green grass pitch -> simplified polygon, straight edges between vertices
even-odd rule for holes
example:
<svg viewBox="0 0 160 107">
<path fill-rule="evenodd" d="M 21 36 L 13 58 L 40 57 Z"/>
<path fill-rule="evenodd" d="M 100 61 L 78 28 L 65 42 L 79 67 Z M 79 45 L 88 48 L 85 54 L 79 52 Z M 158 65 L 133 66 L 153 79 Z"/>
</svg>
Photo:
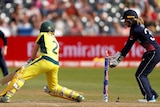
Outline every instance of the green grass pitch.
<svg viewBox="0 0 160 107">
<path fill-rule="evenodd" d="M 65 68 L 65 67 L 59 69 L 59 76 L 58 81 L 59 79 L 59 84 L 66 87 L 83 93 L 85 97 L 85 101 L 88 102 L 102 102 L 103 85 L 104 73 L 104 68 L 75 68 Z M 116 67 L 118 68 L 109 68 L 109 102 L 115 102 L 118 96 L 120 98 L 120 102 L 129 103 L 136 103 L 137 99 L 142 98 L 138 85 L 135 78 L 135 74 L 136 68 L 120 68 Z M 26 81 L 25 85 L 16 93 L 12 100 L 14 102 L 33 101 L 37 102 L 39 101 L 44 102 L 42 101 L 52 102 L 61 101 L 59 102 L 64 102 L 66 101 L 59 99 L 61 98 L 54 98 L 50 96 L 43 92 L 43 87 L 47 84 L 45 74 L 42 74 L 30 80 Z M 152 87 L 156 90 L 159 95 L 160 93 L 160 82 L 159 84 L 160 79 L 160 75 L 159 68 L 155 68 L 153 72 L 149 75 L 149 77 Z M 15 70 L 17 68 L 10 68 L 11 72 Z M 1 90 L 5 87 L 4 86 L 0 86 L 0 90 Z M 2 78 L 2 73 L 1 76 Z M 159 103 L 159 98 L 158 101 Z"/>
</svg>

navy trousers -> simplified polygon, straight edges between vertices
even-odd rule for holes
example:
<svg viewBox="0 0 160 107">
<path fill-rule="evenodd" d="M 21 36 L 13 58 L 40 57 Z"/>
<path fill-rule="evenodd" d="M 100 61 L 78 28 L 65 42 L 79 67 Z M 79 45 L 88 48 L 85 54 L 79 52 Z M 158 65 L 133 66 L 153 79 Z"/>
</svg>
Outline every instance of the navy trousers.
<svg viewBox="0 0 160 107">
<path fill-rule="evenodd" d="M 4 77 L 5 76 L 9 74 L 9 73 L 6 63 L 4 57 L 1 52 L 1 48 L 0 50 L 0 66 Z"/>
<path fill-rule="evenodd" d="M 149 51 L 145 52 L 142 58 L 142 60 L 137 70 L 135 75 L 136 77 L 136 79 L 140 88 L 141 92 L 145 98 L 149 101 L 153 96 L 154 95 L 156 99 L 158 96 L 158 94 L 153 90 L 149 81 L 148 76 L 153 70 L 156 65 L 160 60 L 160 49 L 158 49 L 154 51 Z"/>
</svg>

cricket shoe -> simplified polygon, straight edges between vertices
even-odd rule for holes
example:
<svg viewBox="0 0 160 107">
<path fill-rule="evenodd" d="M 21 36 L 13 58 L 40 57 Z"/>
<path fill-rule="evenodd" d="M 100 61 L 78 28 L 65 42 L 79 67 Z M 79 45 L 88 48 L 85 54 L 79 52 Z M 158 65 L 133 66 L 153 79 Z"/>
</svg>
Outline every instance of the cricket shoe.
<svg viewBox="0 0 160 107">
<path fill-rule="evenodd" d="M 85 99 L 83 95 L 80 94 L 77 99 L 77 102 L 81 102 Z"/>
<path fill-rule="evenodd" d="M 153 96 L 152 99 L 151 99 L 148 101 L 147 100 L 146 98 L 142 99 L 138 99 L 138 102 L 146 103 L 146 102 L 156 102 L 155 96 Z"/>
<path fill-rule="evenodd" d="M 50 93 L 50 89 L 49 91 L 48 86 L 46 86 L 43 88 L 44 92 L 49 93 Z"/>
<path fill-rule="evenodd" d="M 0 96 L 0 103 L 10 103 L 10 97 L 6 96 L 2 96 L 1 98 Z"/>
<path fill-rule="evenodd" d="M 152 95 L 155 96 L 155 100 L 156 99 L 160 96 L 157 94 Z"/>
</svg>

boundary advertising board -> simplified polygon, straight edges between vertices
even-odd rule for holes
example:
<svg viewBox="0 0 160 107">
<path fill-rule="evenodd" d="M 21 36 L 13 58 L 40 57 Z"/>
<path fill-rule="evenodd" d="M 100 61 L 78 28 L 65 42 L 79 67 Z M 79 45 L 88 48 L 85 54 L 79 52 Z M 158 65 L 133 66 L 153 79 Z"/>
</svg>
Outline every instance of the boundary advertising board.
<svg viewBox="0 0 160 107">
<path fill-rule="evenodd" d="M 60 58 L 60 62 L 61 66 L 68 66 L 72 67 L 76 66 L 103 66 L 103 59 L 105 56 L 105 50 L 108 50 L 109 54 L 110 55 L 114 55 L 116 52 L 121 50 L 125 43 L 127 39 L 127 37 L 117 36 L 98 36 L 92 37 L 86 36 L 88 37 L 78 36 L 65 36 L 61 37 L 57 37 L 58 42 L 59 40 L 60 48 L 60 53 L 59 51 Z M 31 55 L 32 49 L 33 51 L 34 44 L 36 37 L 27 36 L 25 37 L 18 36 L 16 37 L 9 37 L 8 40 L 8 53 L 5 57 L 8 66 L 20 66 L 24 64 Z M 132 46 L 132 48 L 125 58 L 119 66 L 137 66 L 139 63 L 143 54 L 146 51 L 137 43 Z M 160 41 L 159 37 L 155 38 L 159 41 Z"/>
</svg>

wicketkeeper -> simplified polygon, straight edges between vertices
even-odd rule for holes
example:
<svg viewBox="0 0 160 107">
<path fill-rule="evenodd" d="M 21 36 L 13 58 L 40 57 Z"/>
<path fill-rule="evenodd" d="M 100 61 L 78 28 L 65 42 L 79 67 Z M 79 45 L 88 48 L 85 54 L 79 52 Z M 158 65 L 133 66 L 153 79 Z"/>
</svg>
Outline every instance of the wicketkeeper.
<svg viewBox="0 0 160 107">
<path fill-rule="evenodd" d="M 7 103 L 11 102 L 10 101 L 10 99 L 16 92 L 18 90 L 24 85 L 25 81 L 29 80 L 29 79 L 33 78 L 38 75 L 44 73 L 46 74 L 48 86 L 46 86 L 44 87 L 44 91 L 52 96 L 54 96 L 70 100 L 80 102 L 84 100 L 84 99 L 83 95 L 82 95 L 77 92 L 62 86 L 58 84 L 58 79 L 59 61 L 59 44 L 54 35 L 54 26 L 48 21 L 46 21 L 42 23 L 40 29 L 40 33 L 36 41 L 34 49 L 32 53 L 32 57 L 29 60 L 27 66 L 23 67 L 17 71 L 15 75 L 9 84 L 0 94 L 0 102 Z M 36 55 L 39 49 L 40 49 L 40 54 L 38 58 L 36 58 Z"/>
<path fill-rule="evenodd" d="M 136 72 L 135 76 L 140 88 L 141 92 L 144 97 L 143 99 L 139 99 L 138 102 L 156 102 L 157 97 L 158 99 L 158 94 L 154 91 L 150 84 L 148 77 L 148 76 L 153 70 L 156 65 L 160 60 L 160 47 L 150 31 L 144 26 L 143 19 L 139 17 L 138 17 L 137 13 L 133 10 L 129 10 L 125 11 L 122 20 L 123 18 L 125 22 L 124 22 L 127 27 L 130 27 L 130 33 L 128 39 L 128 40 L 122 50 L 115 55 L 110 58 L 110 67 L 116 67 L 120 62 L 127 54 L 130 50 L 133 44 L 137 41 L 146 51 L 143 56 L 142 59 L 142 60 Z"/>
</svg>

